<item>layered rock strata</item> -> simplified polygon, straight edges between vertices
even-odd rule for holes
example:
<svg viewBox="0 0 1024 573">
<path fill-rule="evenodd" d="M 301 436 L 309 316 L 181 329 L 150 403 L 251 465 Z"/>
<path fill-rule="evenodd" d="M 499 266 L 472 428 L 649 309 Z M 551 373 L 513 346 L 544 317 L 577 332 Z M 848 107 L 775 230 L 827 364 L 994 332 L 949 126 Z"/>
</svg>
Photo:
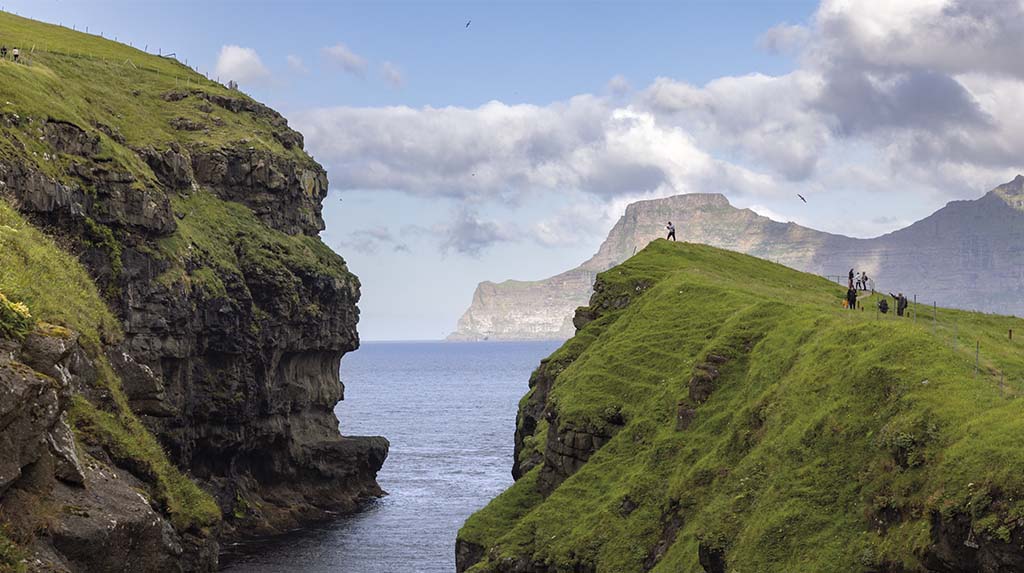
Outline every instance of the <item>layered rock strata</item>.
<svg viewBox="0 0 1024 573">
<path fill-rule="evenodd" d="M 576 308 L 587 304 L 595 274 L 624 261 L 653 240 L 662 236 L 666 221 L 674 222 L 679 240 L 725 248 L 771 260 L 799 270 L 827 276 L 845 277 L 850 268 L 867 271 L 879 288 L 918 295 L 918 301 L 959 308 L 1018 315 L 1024 314 L 1024 276 L 1020 271 L 1024 255 L 1018 247 L 1024 215 L 1024 177 L 1019 177 L 975 200 L 952 202 L 928 217 L 896 232 L 869 239 L 858 239 L 818 231 L 792 223 L 777 222 L 752 211 L 731 206 L 722 194 L 689 194 L 630 204 L 595 255 L 580 267 L 541 281 L 483 282 L 478 287 L 451 340 L 567 339 L 575 332 L 566 325 Z"/>
<path fill-rule="evenodd" d="M 224 518 L 212 533 L 224 538 L 280 532 L 343 512 L 356 511 L 364 501 L 384 494 L 375 479 L 389 448 L 382 437 L 341 437 L 333 410 L 345 391 L 338 374 L 342 355 L 358 348 L 359 281 L 317 235 L 325 227 L 320 208 L 328 188 L 326 171 L 303 151 L 303 138 L 276 112 L 241 94 L 207 82 L 202 89 L 170 90 L 157 95 L 134 91 L 135 105 L 149 105 L 161 131 L 148 133 L 110 125 L 125 118 L 119 113 L 86 121 L 69 113 L 66 118 L 0 111 L 0 196 L 82 261 L 122 325 L 124 337 L 100 342 L 131 408 L 157 437 L 172 461 L 214 496 Z M 172 559 L 186 570 L 206 570 L 216 565 L 216 542 L 199 550 L 185 544 Z M 174 570 L 163 561 L 139 561 L 140 570 Z M 61 426 L 48 423 L 35 434 L 46 437 Z M 106 570 L 97 561 L 72 570 Z M 123 479 L 148 479 L 119 472 Z"/>
</svg>

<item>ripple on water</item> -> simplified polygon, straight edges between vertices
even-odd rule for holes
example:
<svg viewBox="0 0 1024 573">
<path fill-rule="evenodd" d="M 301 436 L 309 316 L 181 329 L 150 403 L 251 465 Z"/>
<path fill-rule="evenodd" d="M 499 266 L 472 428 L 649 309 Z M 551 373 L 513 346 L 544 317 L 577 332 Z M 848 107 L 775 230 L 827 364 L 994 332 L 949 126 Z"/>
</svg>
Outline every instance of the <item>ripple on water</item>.
<svg viewBox="0 0 1024 573">
<path fill-rule="evenodd" d="M 511 484 L 512 444 L 516 409 L 533 368 L 557 347 L 558 343 L 364 343 L 361 349 L 343 358 L 341 373 L 346 387 L 346 400 L 336 408 L 344 435 L 384 435 L 392 442 L 389 456 L 379 476 L 380 485 L 391 495 L 369 504 L 362 513 L 306 530 L 233 548 L 236 554 L 226 556 L 225 570 L 233 573 L 326 572 L 379 573 L 446 573 L 454 571 L 454 539 L 464 520 Z"/>
</svg>

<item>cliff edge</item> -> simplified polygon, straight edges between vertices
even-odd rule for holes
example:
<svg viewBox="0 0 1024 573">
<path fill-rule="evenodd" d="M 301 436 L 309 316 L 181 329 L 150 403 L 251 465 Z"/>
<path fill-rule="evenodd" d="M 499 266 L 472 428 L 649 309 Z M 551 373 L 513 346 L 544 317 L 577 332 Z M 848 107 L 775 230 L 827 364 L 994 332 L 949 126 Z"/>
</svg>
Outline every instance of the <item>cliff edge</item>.
<svg viewBox="0 0 1024 573">
<path fill-rule="evenodd" d="M 664 233 L 664 226 L 670 219 L 676 227 L 678 240 L 725 248 L 777 262 L 804 272 L 844 277 L 850 268 L 867 271 L 879 287 L 926 295 L 928 301 L 960 308 L 1024 315 L 1024 306 L 1017 270 L 1024 262 L 1024 254 L 1016 246 L 1024 219 L 1024 178 L 1020 176 L 975 200 L 952 202 L 928 217 L 896 232 L 869 239 L 858 239 L 822 232 L 792 223 L 777 222 L 752 211 L 733 207 L 722 194 L 690 194 L 632 203 L 611 230 L 595 255 L 577 268 L 548 279 L 526 282 L 481 283 L 450 340 L 512 339 L 567 339 L 573 332 L 562 326 L 591 295 L 594 275 L 624 261 Z"/>
<path fill-rule="evenodd" d="M 735 252 L 658 239 L 624 263 L 598 275 L 590 304 L 576 313 L 577 334 L 537 367 L 519 407 L 515 437 L 514 485 L 468 519 L 458 535 L 456 555 L 459 572 L 629 572 L 725 571 L 974 572 L 990 573 L 1024 570 L 1023 450 L 1015 445 L 1024 437 L 1024 360 L 1008 331 L 1024 328 L 1022 319 L 939 308 L 913 318 L 847 310 L 839 304 L 846 289 L 819 277 Z M 863 301 L 870 310 L 878 296 Z"/>
<path fill-rule="evenodd" d="M 340 437 L 333 407 L 344 395 L 338 367 L 343 354 L 357 348 L 359 283 L 341 258 L 320 241 L 321 203 L 327 193 L 327 173 L 303 151 L 303 139 L 281 115 L 245 95 L 212 82 L 182 64 L 97 37 L 0 13 L 0 36 L 7 45 L 47 46 L 30 52 L 18 63 L 0 59 L 0 202 L 8 221 L 0 226 L 3 244 L 0 292 L 32 316 L 28 332 L 0 333 L 13 346 L 5 367 L 23 378 L 1 377 L 8 390 L 67 377 L 44 409 L 58 416 L 26 434 L 24 450 L 41 452 L 57 433 L 90 460 L 76 486 L 86 495 L 103 494 L 89 467 L 147 493 L 141 499 L 169 524 L 160 556 L 138 562 L 140 570 L 213 570 L 217 562 L 217 539 L 279 532 L 340 512 L 355 511 L 363 500 L 383 494 L 375 479 L 389 448 L 383 437 Z M 58 570 L 110 570 L 104 556 L 61 544 L 55 531 L 77 520 L 95 521 L 107 503 L 95 500 L 96 512 L 74 503 L 39 536 L 36 521 L 12 522 L 13 507 L 66 482 L 24 482 L 24 477 L 0 487 L 0 519 L 11 546 Z M 36 323 L 63 328 L 83 347 L 34 364 L 31 358 Z M 71 252 L 67 265 L 84 270 L 79 281 L 60 285 L 47 261 Z M 16 462 L 21 475 L 28 477 L 46 456 L 29 453 Z M 106 540 L 112 554 L 136 560 L 130 541 Z M 89 300 L 85 311 L 68 302 Z M 64 375 L 83 367 L 82 377 Z"/>
</svg>

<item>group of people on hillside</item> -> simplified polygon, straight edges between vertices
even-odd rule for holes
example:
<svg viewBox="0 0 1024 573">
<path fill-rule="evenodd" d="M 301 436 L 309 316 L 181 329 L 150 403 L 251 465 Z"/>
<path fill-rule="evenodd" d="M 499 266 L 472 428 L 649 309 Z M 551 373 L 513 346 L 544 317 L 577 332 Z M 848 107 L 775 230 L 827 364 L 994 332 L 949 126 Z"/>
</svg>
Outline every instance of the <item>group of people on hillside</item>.
<svg viewBox="0 0 1024 573">
<path fill-rule="evenodd" d="M 20 58 L 20 49 L 16 47 L 11 50 L 11 54 L 14 62 L 19 62 Z M 8 49 L 5 44 L 0 47 L 0 59 L 7 60 Z"/>
<path fill-rule="evenodd" d="M 855 272 L 855 269 L 851 268 L 848 274 L 848 289 L 844 304 L 848 309 L 857 310 L 857 299 L 859 291 L 873 291 L 873 285 L 866 271 Z M 909 304 L 907 299 L 902 292 L 898 294 L 888 293 L 894 300 L 897 316 L 903 317 Z M 666 226 L 668 240 L 676 241 L 674 226 L 670 220 Z M 884 314 L 888 312 L 890 306 L 884 298 L 879 301 L 878 306 L 879 311 Z"/>
<path fill-rule="evenodd" d="M 872 290 L 871 286 L 871 282 L 866 271 L 855 272 L 855 271 L 852 267 L 849 272 L 849 288 L 858 290 L 859 291 L 863 291 Z"/>
<path fill-rule="evenodd" d="M 855 273 L 855 269 L 851 268 L 848 275 L 848 289 L 845 301 L 845 307 L 854 311 L 857 307 L 857 297 L 859 291 L 869 290 L 870 280 L 867 275 L 866 271 L 858 272 Z"/>
<path fill-rule="evenodd" d="M 870 280 L 866 272 L 855 273 L 855 269 L 850 269 L 848 276 L 848 290 L 844 302 L 844 306 L 849 309 L 853 310 L 857 309 L 857 302 L 858 292 L 864 290 L 872 290 Z M 890 292 L 889 295 L 893 300 L 897 316 L 904 317 L 910 302 L 903 293 L 894 294 Z M 882 314 L 886 314 L 889 310 L 889 304 L 884 297 L 878 303 L 878 309 Z"/>
</svg>

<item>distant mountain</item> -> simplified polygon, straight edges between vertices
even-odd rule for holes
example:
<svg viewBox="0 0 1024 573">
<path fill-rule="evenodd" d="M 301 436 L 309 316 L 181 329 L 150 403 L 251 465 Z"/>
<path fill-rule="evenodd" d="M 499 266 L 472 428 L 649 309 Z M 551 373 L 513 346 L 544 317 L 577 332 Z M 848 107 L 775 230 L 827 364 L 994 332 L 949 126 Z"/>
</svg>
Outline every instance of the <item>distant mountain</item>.
<svg viewBox="0 0 1024 573">
<path fill-rule="evenodd" d="M 734 208 L 722 194 L 688 194 L 630 204 L 593 257 L 576 268 L 547 279 L 536 281 L 481 282 L 471 303 L 448 340 L 509 340 L 566 339 L 575 332 L 570 322 L 575 308 L 588 303 L 595 274 L 622 262 L 657 237 L 664 236 L 664 226 L 670 219 L 676 226 L 678 240 L 706 244 L 769 259 L 805 272 L 845 277 L 850 268 L 867 271 L 879 290 L 901 291 L 925 303 L 1024 316 L 1024 175 L 974 200 L 953 201 L 930 216 L 903 229 L 871 239 L 858 239 L 819 231 L 791 223 L 773 221 L 750 210 Z"/>
</svg>

